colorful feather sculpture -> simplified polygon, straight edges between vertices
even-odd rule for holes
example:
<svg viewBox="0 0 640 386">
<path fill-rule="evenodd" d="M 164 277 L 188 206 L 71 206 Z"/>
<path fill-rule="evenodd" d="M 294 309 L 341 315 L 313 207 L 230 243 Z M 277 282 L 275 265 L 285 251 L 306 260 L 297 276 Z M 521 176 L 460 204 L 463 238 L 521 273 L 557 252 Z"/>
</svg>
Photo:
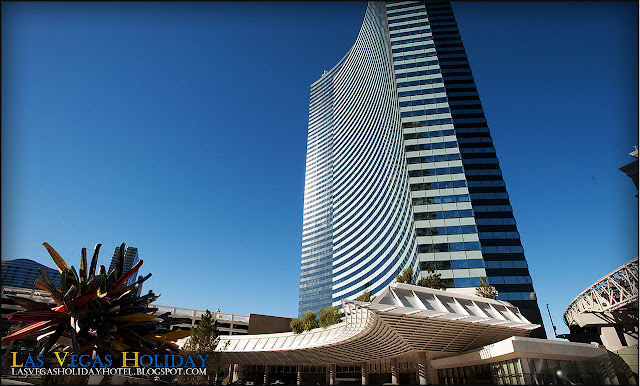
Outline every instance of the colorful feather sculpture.
<svg viewBox="0 0 640 386">
<path fill-rule="evenodd" d="M 174 341 L 190 335 L 190 331 L 171 330 L 171 325 L 185 322 L 185 318 L 171 318 L 169 313 L 157 315 L 158 309 L 149 305 L 159 297 L 151 291 L 146 295 L 140 296 L 142 284 L 151 277 L 151 273 L 139 278 L 133 285 L 125 286 L 126 282 L 137 272 L 142 264 L 142 259 L 127 272 L 123 272 L 125 243 L 121 244 L 114 270 L 108 273 L 102 264 L 96 275 L 98 256 L 101 244 L 96 244 L 89 268 L 87 263 L 86 248 L 82 249 L 78 272 L 73 266 L 68 266 L 64 260 L 46 241 L 44 245 L 61 273 L 60 288 L 56 287 L 42 267 L 39 271 L 43 279 L 35 279 L 34 284 L 48 292 L 57 306 L 15 296 L 8 297 L 27 310 L 9 314 L 9 320 L 22 321 L 30 324 L 8 332 L 2 339 L 3 345 L 17 339 L 38 333 L 38 354 L 45 354 L 51 351 L 66 351 L 77 354 L 96 352 L 98 356 L 109 354 L 115 359 L 120 358 L 122 351 L 138 351 L 142 355 L 173 354 L 179 351 Z"/>
</svg>

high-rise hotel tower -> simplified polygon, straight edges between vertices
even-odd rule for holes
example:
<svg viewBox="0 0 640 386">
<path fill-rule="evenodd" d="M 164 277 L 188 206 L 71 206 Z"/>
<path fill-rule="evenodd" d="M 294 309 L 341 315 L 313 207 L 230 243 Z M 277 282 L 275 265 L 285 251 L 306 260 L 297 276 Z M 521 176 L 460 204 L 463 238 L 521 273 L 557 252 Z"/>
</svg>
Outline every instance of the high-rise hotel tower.
<svg viewBox="0 0 640 386">
<path fill-rule="evenodd" d="M 517 306 L 532 323 L 543 324 L 495 150 L 450 3 L 430 1 L 405 1 L 400 2 L 369 2 L 357 41 L 339 63 L 311 86 L 303 223 L 299 313 L 338 303 L 343 298 L 355 298 L 367 288 L 376 294 L 393 281 L 396 274 L 406 267 L 413 267 L 416 274 L 424 276 L 433 267 L 448 287 L 476 287 L 482 276 L 499 291 L 499 300 L 506 300 Z M 545 337 L 544 328 L 539 328 L 531 335 Z"/>
</svg>

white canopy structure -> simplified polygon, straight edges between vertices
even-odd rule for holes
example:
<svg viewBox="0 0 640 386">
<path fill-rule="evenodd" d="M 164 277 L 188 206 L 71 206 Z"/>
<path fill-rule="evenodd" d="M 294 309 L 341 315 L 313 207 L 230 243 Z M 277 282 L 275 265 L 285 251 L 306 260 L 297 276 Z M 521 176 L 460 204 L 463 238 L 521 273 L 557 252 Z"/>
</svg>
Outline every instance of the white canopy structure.
<svg viewBox="0 0 640 386">
<path fill-rule="evenodd" d="M 404 284 L 396 283 L 388 287 L 371 303 L 343 299 L 342 306 L 346 321 L 325 329 L 319 328 L 298 334 L 287 333 L 235 336 L 222 336 L 215 351 L 220 351 L 223 363 L 251 365 L 312 365 L 354 363 L 393 357 L 414 352 L 427 352 L 432 359 L 479 348 L 513 336 L 526 336 L 539 325 L 530 323 L 517 308 L 506 302 L 457 293 L 450 290 L 444 291 Z"/>
</svg>

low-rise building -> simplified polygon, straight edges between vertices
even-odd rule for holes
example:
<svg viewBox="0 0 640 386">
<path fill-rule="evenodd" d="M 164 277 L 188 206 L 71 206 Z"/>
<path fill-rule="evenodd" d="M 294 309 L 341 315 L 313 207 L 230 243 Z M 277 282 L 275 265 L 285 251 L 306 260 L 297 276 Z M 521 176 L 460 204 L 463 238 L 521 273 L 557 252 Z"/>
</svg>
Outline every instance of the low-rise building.
<svg viewBox="0 0 640 386">
<path fill-rule="evenodd" d="M 218 310 L 211 313 L 214 317 L 218 333 L 222 335 L 245 335 L 248 333 L 250 316 L 244 315 L 224 313 Z M 201 310 L 162 305 L 152 304 L 153 307 L 158 308 L 158 313 L 161 314 L 168 312 L 170 313 L 170 318 L 177 318 L 184 319 L 183 323 L 173 325 L 172 329 L 189 330 L 194 327 L 200 322 L 202 315 L 206 313 L 206 310 Z"/>
<path fill-rule="evenodd" d="M 226 313 L 217 310 L 211 313 L 216 323 L 217 331 L 219 335 L 231 335 L 264 334 L 284 332 L 291 331 L 290 323 L 292 318 L 255 314 L 245 315 Z M 202 316 L 207 310 L 192 309 L 154 304 L 152 306 L 158 309 L 158 314 L 169 312 L 171 318 L 180 318 L 184 320 L 183 323 L 173 325 L 172 329 L 188 330 L 196 326 L 200 321 Z"/>
<path fill-rule="evenodd" d="M 627 365 L 603 347 L 587 344 L 528 338 L 529 333 L 540 326 L 528 321 L 517 308 L 505 301 L 488 299 L 450 289 L 445 291 L 396 283 L 388 287 L 371 303 L 348 300 L 341 301 L 345 321 L 326 328 L 318 328 L 298 334 L 292 332 L 260 335 L 222 336 L 216 350 L 220 352 L 222 365 L 235 365 L 230 381 L 251 381 L 257 384 L 268 384 L 276 380 L 300 384 L 339 384 L 348 383 L 379 384 L 389 382 L 397 384 L 433 384 L 486 383 L 507 384 L 554 383 L 590 383 L 633 384 L 637 381 Z"/>
</svg>

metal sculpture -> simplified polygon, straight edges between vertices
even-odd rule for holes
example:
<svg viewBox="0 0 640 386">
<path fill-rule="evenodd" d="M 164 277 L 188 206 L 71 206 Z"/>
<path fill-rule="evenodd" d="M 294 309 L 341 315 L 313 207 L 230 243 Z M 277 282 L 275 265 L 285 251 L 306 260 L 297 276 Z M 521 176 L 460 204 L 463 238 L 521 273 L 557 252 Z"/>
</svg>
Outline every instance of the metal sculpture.
<svg viewBox="0 0 640 386">
<path fill-rule="evenodd" d="M 42 267 L 39 271 L 43 279 L 35 279 L 34 284 L 48 292 L 57 305 L 14 296 L 8 297 L 27 310 L 11 313 L 8 318 L 12 320 L 31 323 L 11 331 L 2 340 L 3 345 L 17 339 L 38 333 L 38 352 L 43 354 L 53 351 L 66 351 L 76 354 L 83 354 L 110 355 L 115 359 L 120 358 L 122 351 L 138 352 L 142 355 L 171 354 L 180 352 L 174 341 L 189 335 L 190 331 L 170 330 L 170 325 L 185 322 L 181 319 L 169 318 L 170 313 L 157 314 L 158 309 L 149 305 L 159 297 L 150 290 L 146 295 L 140 296 L 142 284 L 151 277 L 151 273 L 138 279 L 134 284 L 126 285 L 127 281 L 137 272 L 143 263 L 142 259 L 127 272 L 123 272 L 124 263 L 125 243 L 121 244 L 116 261 L 115 269 L 108 273 L 102 264 L 96 272 L 101 244 L 96 244 L 90 265 L 87 264 L 86 248 L 82 248 L 79 269 L 67 265 L 64 260 L 46 241 L 44 245 L 61 273 L 60 286 L 56 287 Z"/>
</svg>

